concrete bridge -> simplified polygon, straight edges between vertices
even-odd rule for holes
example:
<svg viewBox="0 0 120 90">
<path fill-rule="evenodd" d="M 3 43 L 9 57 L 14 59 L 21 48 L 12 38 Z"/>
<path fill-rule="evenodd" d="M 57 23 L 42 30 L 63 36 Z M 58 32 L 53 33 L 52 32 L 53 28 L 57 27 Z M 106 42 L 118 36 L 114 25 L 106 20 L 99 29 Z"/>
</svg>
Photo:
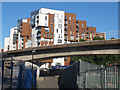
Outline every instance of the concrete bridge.
<svg viewBox="0 0 120 90">
<path fill-rule="evenodd" d="M 15 60 L 30 61 L 32 60 L 32 55 L 34 55 L 33 59 L 35 60 L 33 61 L 38 61 L 52 58 L 63 57 L 71 56 L 82 55 L 102 55 L 104 54 L 109 55 L 113 54 L 116 55 L 120 54 L 120 39 L 115 39 L 111 40 L 104 40 L 90 41 L 75 43 L 67 44 L 55 45 L 47 46 L 35 47 L 29 48 L 18 50 L 8 51 L 3 53 L 7 55 L 7 58 L 14 57 Z M 32 49 L 33 51 L 35 48 L 36 52 L 34 53 L 32 53 Z"/>
</svg>

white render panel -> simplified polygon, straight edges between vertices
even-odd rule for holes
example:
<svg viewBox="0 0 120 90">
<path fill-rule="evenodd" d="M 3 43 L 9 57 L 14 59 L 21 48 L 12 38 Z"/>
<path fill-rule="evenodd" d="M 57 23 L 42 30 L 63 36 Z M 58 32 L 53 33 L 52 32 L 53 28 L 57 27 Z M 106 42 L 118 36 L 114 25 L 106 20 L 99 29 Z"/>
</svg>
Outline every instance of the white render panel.
<svg viewBox="0 0 120 90">
<path fill-rule="evenodd" d="M 40 14 L 36 15 L 36 17 L 35 22 L 36 20 L 35 24 L 36 28 L 38 26 L 44 26 L 48 27 L 49 17 L 48 15 L 44 14 Z M 38 15 L 39 18 L 37 18 Z M 46 17 L 47 20 L 45 20 Z M 38 23 L 36 22 L 39 21 Z"/>
<path fill-rule="evenodd" d="M 8 47 L 10 44 L 10 37 L 6 37 L 8 38 L 5 38 L 4 45 L 4 51 L 8 51 Z"/>
<path fill-rule="evenodd" d="M 27 19 L 22 19 L 22 22 L 26 22 L 27 24 Z"/>
<path fill-rule="evenodd" d="M 61 66 L 64 66 L 64 57 L 60 58 L 55 58 L 53 59 L 53 63 L 51 63 L 52 66 L 56 66 L 58 62 Z"/>
<path fill-rule="evenodd" d="M 18 27 L 14 27 L 10 29 L 10 50 L 16 50 L 17 45 L 15 44 L 14 46 L 13 41 L 13 34 L 17 33 L 16 34 L 18 33 L 17 28 Z"/>
<path fill-rule="evenodd" d="M 43 8 L 41 8 L 39 12 L 40 13 L 48 14 L 48 13 L 56 15 L 54 17 L 54 45 L 60 44 L 64 44 L 64 11 L 56 10 L 49 9 Z M 58 43 L 58 40 L 62 40 L 62 42 L 60 43 Z M 58 28 L 58 32 L 56 32 L 57 30 Z M 62 29 L 62 33 L 61 31 Z M 60 37 L 59 38 L 59 36 L 60 36 Z M 62 37 L 61 38 L 61 36 L 62 36 Z"/>
</svg>

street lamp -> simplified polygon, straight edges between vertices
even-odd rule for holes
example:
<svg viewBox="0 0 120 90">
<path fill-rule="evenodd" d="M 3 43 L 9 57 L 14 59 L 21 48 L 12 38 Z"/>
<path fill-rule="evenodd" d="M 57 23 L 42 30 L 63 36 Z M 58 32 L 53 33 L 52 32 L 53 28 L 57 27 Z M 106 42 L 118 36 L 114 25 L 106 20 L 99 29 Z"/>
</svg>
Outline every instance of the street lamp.
<svg viewBox="0 0 120 90">
<path fill-rule="evenodd" d="M 33 53 L 37 52 L 36 51 L 36 49 L 33 49 L 32 52 L 32 77 L 31 88 L 33 88 Z"/>
</svg>

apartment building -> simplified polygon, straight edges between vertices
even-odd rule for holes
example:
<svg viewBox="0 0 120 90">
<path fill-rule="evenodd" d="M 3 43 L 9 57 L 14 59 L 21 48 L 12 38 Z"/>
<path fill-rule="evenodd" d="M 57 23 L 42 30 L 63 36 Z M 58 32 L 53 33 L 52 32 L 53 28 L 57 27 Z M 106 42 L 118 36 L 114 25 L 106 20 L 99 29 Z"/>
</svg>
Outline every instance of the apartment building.
<svg viewBox="0 0 120 90">
<path fill-rule="evenodd" d="M 103 37 L 106 38 L 105 33 L 96 33 L 96 27 L 93 27 L 87 26 L 87 22 L 82 20 L 76 20 L 76 14 L 72 13 L 67 13 L 63 11 L 50 9 L 45 8 L 41 8 L 31 13 L 31 18 L 17 20 L 17 27 L 15 27 L 11 29 L 10 38 L 7 38 L 5 40 L 5 46 L 4 50 L 11 50 L 27 48 L 32 47 L 36 47 L 52 45 L 56 45 L 68 43 L 75 43 L 80 41 L 81 40 L 92 41 L 95 36 Z M 65 65 L 69 65 L 70 59 L 70 57 L 63 57 L 61 58 L 57 58 L 41 61 L 41 63 L 46 63 L 48 68 L 48 66 L 54 66 L 59 65 L 63 66 Z M 13 37 L 15 37 L 15 39 L 9 39 Z M 9 46 L 12 45 L 13 43 L 13 46 Z M 14 46 L 15 48 L 12 47 Z"/>
<path fill-rule="evenodd" d="M 25 43 L 29 40 L 31 40 L 31 31 L 30 18 L 26 18 L 28 19 L 21 19 L 17 21 L 17 27 L 14 27 L 10 29 L 10 37 L 6 38 L 5 37 L 4 47 L 4 51 L 13 50 L 21 49 L 25 48 Z"/>
<path fill-rule="evenodd" d="M 25 48 L 25 43 L 29 40 L 31 40 L 31 34 L 32 30 L 31 32 L 30 18 L 26 18 L 28 19 L 21 19 L 17 21 L 18 37 L 18 49 L 22 49 Z"/>
</svg>

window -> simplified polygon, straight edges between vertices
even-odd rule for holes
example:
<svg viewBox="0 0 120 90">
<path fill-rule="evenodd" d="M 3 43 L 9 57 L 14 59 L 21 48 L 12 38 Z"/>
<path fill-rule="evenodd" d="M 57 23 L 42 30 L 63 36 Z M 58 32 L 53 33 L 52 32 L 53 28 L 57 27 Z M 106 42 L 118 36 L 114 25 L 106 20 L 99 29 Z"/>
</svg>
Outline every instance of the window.
<svg viewBox="0 0 120 90">
<path fill-rule="evenodd" d="M 68 24 L 68 21 L 66 21 L 66 24 Z"/>
<path fill-rule="evenodd" d="M 74 16 L 73 19 L 74 21 Z"/>
<path fill-rule="evenodd" d="M 73 34 L 74 36 L 74 31 Z"/>
<path fill-rule="evenodd" d="M 70 39 L 73 40 L 74 40 L 74 36 L 70 36 Z"/>
<path fill-rule="evenodd" d="M 53 29 L 52 27 L 52 31 L 53 33 Z"/>
<path fill-rule="evenodd" d="M 74 27 L 73 25 L 73 29 L 74 31 Z"/>
<path fill-rule="evenodd" d="M 58 28 L 62 28 L 62 24 L 58 24 Z"/>
<path fill-rule="evenodd" d="M 91 30 L 91 33 L 94 33 L 94 30 Z"/>
<path fill-rule="evenodd" d="M 84 24 L 82 24 L 82 29 L 84 26 Z"/>
<path fill-rule="evenodd" d="M 53 25 L 53 23 L 51 23 L 51 28 Z"/>
<path fill-rule="evenodd" d="M 34 15 L 32 15 L 32 19 L 34 19 Z"/>
<path fill-rule="evenodd" d="M 47 16 L 45 16 L 45 20 L 47 20 Z"/>
<path fill-rule="evenodd" d="M 57 34 L 58 33 L 58 29 L 56 29 Z"/>
<path fill-rule="evenodd" d="M 41 28 L 38 28 L 38 31 L 41 31 Z"/>
<path fill-rule="evenodd" d="M 58 43 L 62 43 L 62 40 L 58 39 Z"/>
<path fill-rule="evenodd" d="M 71 25 L 71 21 L 69 21 L 69 25 Z"/>
<path fill-rule="evenodd" d="M 86 29 L 89 30 L 89 28 Z"/>
<path fill-rule="evenodd" d="M 74 26 L 74 21 L 73 24 Z"/>
<path fill-rule="evenodd" d="M 49 37 L 49 33 L 47 33 L 47 37 Z"/>
<path fill-rule="evenodd" d="M 59 33 L 58 38 L 60 38 L 60 34 Z"/>
<path fill-rule="evenodd" d="M 53 16 L 52 18 L 52 23 L 53 21 Z"/>
<path fill-rule="evenodd" d="M 57 13 L 57 19 L 58 17 L 59 13 L 58 15 Z"/>
<path fill-rule="evenodd" d="M 69 20 L 71 20 L 71 17 L 69 17 Z"/>
<path fill-rule="evenodd" d="M 45 31 L 49 31 L 49 28 L 45 28 Z"/>
<path fill-rule="evenodd" d="M 29 39 L 29 36 L 27 36 L 27 39 Z"/>
<path fill-rule="evenodd" d="M 44 35 L 45 37 L 45 33 L 44 31 Z"/>
<path fill-rule="evenodd" d="M 70 30 L 72 30 L 72 27 L 70 25 Z"/>
<path fill-rule="evenodd" d="M 67 19 L 66 15 L 65 18 L 66 19 Z"/>
<path fill-rule="evenodd" d="M 22 34 L 22 29 L 21 32 Z"/>
<path fill-rule="evenodd" d="M 62 30 L 61 28 L 61 32 L 62 34 Z"/>
<path fill-rule="evenodd" d="M 72 35 L 72 31 L 70 31 L 70 35 Z"/>
<path fill-rule="evenodd" d="M 51 36 L 52 38 L 52 34 L 51 32 Z"/>
</svg>

